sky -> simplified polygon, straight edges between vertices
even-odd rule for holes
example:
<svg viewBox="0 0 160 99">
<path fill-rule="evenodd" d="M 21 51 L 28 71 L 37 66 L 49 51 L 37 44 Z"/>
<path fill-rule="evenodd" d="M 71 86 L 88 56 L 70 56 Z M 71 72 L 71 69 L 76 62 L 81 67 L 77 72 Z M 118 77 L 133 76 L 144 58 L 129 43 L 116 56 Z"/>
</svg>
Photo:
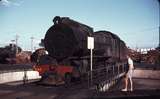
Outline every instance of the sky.
<svg viewBox="0 0 160 99">
<path fill-rule="evenodd" d="M 11 41 L 15 40 L 17 34 L 18 40 L 18 45 L 24 50 L 31 50 L 31 37 L 33 37 L 33 44 L 34 48 L 37 48 L 41 38 L 42 40 L 45 35 L 47 30 L 53 25 L 52 21 L 55 16 L 68 17 L 72 19 L 92 27 L 94 31 L 105 30 L 110 31 L 115 34 L 119 36 L 130 48 L 150 48 L 157 47 L 159 43 L 159 14 L 159 5 L 158 0 L 0 0 L 0 46 L 4 46 L 11 42 Z"/>
</svg>

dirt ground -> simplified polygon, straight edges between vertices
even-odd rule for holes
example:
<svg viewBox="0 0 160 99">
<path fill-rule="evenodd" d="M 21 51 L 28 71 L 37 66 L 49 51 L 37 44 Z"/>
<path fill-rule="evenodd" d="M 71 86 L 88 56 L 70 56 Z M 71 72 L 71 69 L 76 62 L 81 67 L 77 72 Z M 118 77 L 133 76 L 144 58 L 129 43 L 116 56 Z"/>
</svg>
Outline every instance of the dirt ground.
<svg viewBox="0 0 160 99">
<path fill-rule="evenodd" d="M 150 96 L 160 96 L 160 80 L 146 79 L 133 79 L 134 81 L 134 91 L 132 92 L 125 92 L 127 93 L 121 92 L 121 90 L 123 87 L 123 80 L 122 80 L 115 86 L 109 90 L 105 92 L 98 92 L 92 89 L 85 88 L 85 87 L 80 84 L 71 85 L 70 87 L 66 87 L 62 85 L 60 86 L 39 85 L 38 85 L 35 83 L 28 83 L 25 85 L 24 86 L 21 82 L 2 84 L 0 86 L 0 95 L 1 99 L 90 99 L 94 98 L 96 99 L 101 97 L 110 98 L 128 97 L 132 96 L 131 97 Z"/>
</svg>

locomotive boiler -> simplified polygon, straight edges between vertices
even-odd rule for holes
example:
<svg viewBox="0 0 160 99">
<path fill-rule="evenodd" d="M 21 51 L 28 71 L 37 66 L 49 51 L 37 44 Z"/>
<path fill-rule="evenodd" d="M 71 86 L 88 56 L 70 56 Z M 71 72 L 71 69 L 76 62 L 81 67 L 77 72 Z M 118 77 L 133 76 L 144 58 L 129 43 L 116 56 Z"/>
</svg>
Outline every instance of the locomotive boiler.
<svg viewBox="0 0 160 99">
<path fill-rule="evenodd" d="M 54 23 L 54 25 L 50 27 L 45 36 L 44 40 L 44 44 L 46 49 L 49 53 L 50 56 L 58 60 L 59 59 L 64 59 L 74 57 L 80 57 L 89 56 L 89 51 L 87 48 L 87 37 L 90 36 L 94 37 L 95 39 L 95 49 L 92 51 L 94 52 L 93 56 L 98 58 L 107 58 L 105 59 L 111 58 L 112 61 L 121 61 L 125 60 L 126 56 L 127 49 L 125 43 L 116 35 L 108 31 L 101 31 L 93 32 L 93 30 L 92 28 L 88 26 L 75 21 L 67 17 L 57 17 L 59 16 L 55 17 L 53 21 Z"/>
</svg>

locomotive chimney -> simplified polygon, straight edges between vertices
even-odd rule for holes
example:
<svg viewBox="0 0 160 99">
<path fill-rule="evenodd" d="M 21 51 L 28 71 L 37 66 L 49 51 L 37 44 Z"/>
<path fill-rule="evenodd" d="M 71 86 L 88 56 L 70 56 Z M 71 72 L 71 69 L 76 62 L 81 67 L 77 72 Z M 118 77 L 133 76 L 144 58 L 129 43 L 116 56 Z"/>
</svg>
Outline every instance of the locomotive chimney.
<svg viewBox="0 0 160 99">
<path fill-rule="evenodd" d="M 60 16 L 55 16 L 53 20 L 53 22 L 54 24 L 58 24 L 60 21 Z"/>
</svg>

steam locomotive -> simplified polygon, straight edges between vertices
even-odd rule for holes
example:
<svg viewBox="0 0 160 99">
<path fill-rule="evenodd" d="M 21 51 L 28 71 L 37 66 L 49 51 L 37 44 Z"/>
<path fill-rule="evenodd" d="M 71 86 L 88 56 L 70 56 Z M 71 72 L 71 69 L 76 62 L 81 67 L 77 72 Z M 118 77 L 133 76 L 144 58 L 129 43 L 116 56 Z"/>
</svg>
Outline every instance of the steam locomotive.
<svg viewBox="0 0 160 99">
<path fill-rule="evenodd" d="M 57 16 L 53 19 L 54 25 L 50 27 L 46 33 L 44 40 L 44 46 L 48 53 L 47 57 L 50 57 L 51 62 L 50 62 L 52 69 L 46 69 L 44 70 L 50 71 L 54 72 L 54 74 L 58 75 L 66 82 L 70 82 L 72 78 L 77 77 L 91 76 L 90 73 L 90 52 L 87 48 L 87 37 L 89 36 L 94 37 L 93 61 L 93 69 L 92 74 L 93 78 L 92 81 L 96 83 L 100 83 L 105 82 L 114 78 L 116 79 L 125 71 L 124 66 L 126 63 L 127 48 L 124 42 L 116 35 L 108 31 L 100 31 L 94 32 L 92 28 L 86 25 L 73 20 L 67 17 L 61 17 Z M 43 67 L 41 66 L 45 64 L 39 64 L 38 68 Z M 47 78 L 50 74 L 52 73 L 47 73 Z M 41 74 L 46 74 L 46 71 L 44 71 L 45 72 Z M 50 68 L 49 65 L 48 68 Z"/>
</svg>

